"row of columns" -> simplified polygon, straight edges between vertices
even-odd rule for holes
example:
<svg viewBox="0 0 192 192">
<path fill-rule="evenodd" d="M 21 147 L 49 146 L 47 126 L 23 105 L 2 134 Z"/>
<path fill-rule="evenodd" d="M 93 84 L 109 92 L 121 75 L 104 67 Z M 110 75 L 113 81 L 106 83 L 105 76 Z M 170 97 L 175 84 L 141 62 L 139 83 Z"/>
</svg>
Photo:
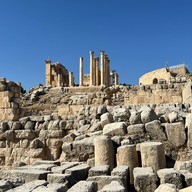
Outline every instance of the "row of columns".
<svg viewBox="0 0 192 192">
<path fill-rule="evenodd" d="M 110 62 L 109 58 L 105 53 L 105 52 L 101 50 L 100 53 L 100 69 L 99 66 L 99 59 L 98 57 L 94 57 L 94 52 L 92 51 L 88 52 L 90 53 L 90 81 L 89 86 L 98 86 L 100 85 L 111 86 L 111 81 L 110 66 Z M 84 68 L 83 57 L 80 57 L 79 72 L 79 85 L 82 86 L 84 85 L 83 79 L 84 77 Z M 118 85 L 118 74 L 115 74 L 115 85 Z"/>
</svg>

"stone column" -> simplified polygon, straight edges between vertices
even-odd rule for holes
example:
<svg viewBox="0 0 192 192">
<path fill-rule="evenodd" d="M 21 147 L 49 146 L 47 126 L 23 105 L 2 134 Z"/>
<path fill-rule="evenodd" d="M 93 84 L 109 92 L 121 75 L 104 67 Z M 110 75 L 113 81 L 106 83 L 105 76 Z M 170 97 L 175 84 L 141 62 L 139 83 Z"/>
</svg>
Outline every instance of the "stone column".
<svg viewBox="0 0 192 192">
<path fill-rule="evenodd" d="M 51 60 L 45 60 L 46 66 L 46 81 L 45 79 L 46 83 L 45 81 L 46 86 L 48 86 L 52 85 L 52 81 L 51 83 L 52 79 L 52 73 L 51 64 Z"/>
<path fill-rule="evenodd" d="M 101 72 L 100 77 L 101 75 L 101 85 L 104 85 L 104 51 L 101 50 L 100 53 L 100 60 L 101 64 L 100 68 Z"/>
<path fill-rule="evenodd" d="M 115 156 L 114 147 L 111 139 L 105 136 L 102 136 L 95 138 L 94 142 L 95 150 L 95 166 L 104 165 L 109 165 L 110 169 L 111 172 L 114 167 L 115 167 Z"/>
<path fill-rule="evenodd" d="M 118 73 L 115 73 L 115 86 L 119 85 L 119 77 Z"/>
<path fill-rule="evenodd" d="M 69 72 L 69 87 L 73 87 L 74 85 L 74 81 L 73 72 Z"/>
<path fill-rule="evenodd" d="M 95 78 L 93 78 L 94 74 L 93 75 L 94 71 L 93 72 L 94 68 L 93 70 L 94 66 L 93 68 L 94 62 L 94 52 L 92 51 L 88 52 L 90 53 L 90 84 L 88 85 L 93 86 L 94 84 L 93 80 L 94 81 L 93 79 Z"/>
<path fill-rule="evenodd" d="M 108 66 L 107 62 L 108 64 L 108 59 L 107 55 L 104 55 L 104 85 L 107 86 L 107 64 Z"/>
<path fill-rule="evenodd" d="M 110 60 L 108 58 L 108 86 L 111 86 L 111 82 L 110 69 Z"/>
<path fill-rule="evenodd" d="M 100 83 L 99 79 L 100 81 L 99 76 L 100 78 L 99 71 L 99 59 L 97 56 L 95 59 L 95 70 L 96 76 L 95 74 L 96 78 L 96 82 L 95 85 L 98 86 L 100 85 Z"/>
<path fill-rule="evenodd" d="M 118 147 L 116 157 L 117 155 L 117 166 L 120 165 L 125 165 L 129 167 L 129 171 L 130 177 L 129 175 L 130 180 L 130 184 L 134 184 L 133 174 L 133 170 L 134 168 L 139 166 L 138 157 L 138 155 L 136 149 L 136 145 L 125 145 Z"/>
<path fill-rule="evenodd" d="M 83 57 L 80 57 L 79 71 L 79 86 L 83 86 L 83 81 L 84 71 L 83 73 L 84 69 Z"/>
<path fill-rule="evenodd" d="M 162 169 L 166 167 L 165 154 L 164 149 L 164 145 L 160 142 L 145 142 L 140 144 L 141 155 L 142 167 L 152 167 L 152 168 L 156 174 L 159 169 Z"/>
<path fill-rule="evenodd" d="M 57 77 L 57 86 L 60 87 L 61 87 L 61 77 L 62 77 L 60 73 L 59 73 Z"/>
</svg>

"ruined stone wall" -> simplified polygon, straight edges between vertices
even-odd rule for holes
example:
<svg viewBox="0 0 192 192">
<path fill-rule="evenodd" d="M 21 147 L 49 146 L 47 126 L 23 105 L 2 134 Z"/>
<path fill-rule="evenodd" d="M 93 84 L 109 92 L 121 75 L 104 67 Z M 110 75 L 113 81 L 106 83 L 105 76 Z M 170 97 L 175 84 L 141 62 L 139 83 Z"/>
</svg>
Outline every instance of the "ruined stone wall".
<svg viewBox="0 0 192 192">
<path fill-rule="evenodd" d="M 83 85 L 85 86 L 89 86 L 90 82 L 90 75 L 89 74 L 85 74 L 83 77 Z"/>
<path fill-rule="evenodd" d="M 159 79 L 163 79 L 167 80 L 172 77 L 170 72 L 165 68 L 161 68 L 163 69 L 159 69 L 145 74 L 141 77 L 139 79 L 139 85 L 146 85 L 157 84 Z"/>
<path fill-rule="evenodd" d="M 132 87 L 125 92 L 125 96 L 124 101 L 125 105 L 129 105 L 134 104 L 132 105 L 145 104 L 155 104 L 174 103 L 182 103 L 182 91 L 184 84 L 166 84 L 160 85 L 162 84 L 156 84 L 158 85 L 144 86 L 138 86 Z"/>
<path fill-rule="evenodd" d="M 21 89 L 20 85 L 10 81 L 6 81 L 6 79 L 4 78 L 0 78 L 0 120 L 18 120 L 20 115 L 20 95 Z"/>
</svg>

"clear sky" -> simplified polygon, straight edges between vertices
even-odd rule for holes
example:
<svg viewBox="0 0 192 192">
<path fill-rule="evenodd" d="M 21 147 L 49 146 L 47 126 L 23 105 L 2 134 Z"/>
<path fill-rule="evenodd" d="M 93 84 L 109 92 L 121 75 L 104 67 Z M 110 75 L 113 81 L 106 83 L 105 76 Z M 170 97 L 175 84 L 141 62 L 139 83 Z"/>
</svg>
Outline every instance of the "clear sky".
<svg viewBox="0 0 192 192">
<path fill-rule="evenodd" d="M 145 73 L 163 67 L 167 64 L 170 66 L 183 63 L 187 64 L 190 71 L 192 67 L 192 0 L 0 0 L 0 76 L 5 77 L 9 80 L 21 82 L 23 86 L 27 90 L 39 83 L 45 84 L 45 65 L 44 60 L 49 58 L 54 62 L 61 62 L 69 71 L 73 71 L 75 76 L 75 82 L 79 83 L 79 57 L 84 56 L 85 73 L 89 73 L 89 51 L 94 51 L 96 56 L 100 56 L 99 50 L 105 50 L 111 60 L 111 68 L 117 70 L 120 76 L 120 83 L 138 84 L 138 78 Z"/>
</svg>

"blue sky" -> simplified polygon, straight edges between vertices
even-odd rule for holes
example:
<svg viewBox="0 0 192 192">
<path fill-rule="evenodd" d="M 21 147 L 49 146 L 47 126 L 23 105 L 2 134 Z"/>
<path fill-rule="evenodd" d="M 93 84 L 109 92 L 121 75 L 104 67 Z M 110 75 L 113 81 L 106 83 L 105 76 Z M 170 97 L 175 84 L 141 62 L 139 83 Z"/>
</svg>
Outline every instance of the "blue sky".
<svg viewBox="0 0 192 192">
<path fill-rule="evenodd" d="M 111 68 L 117 70 L 120 76 L 120 83 L 138 84 L 138 78 L 145 73 L 163 67 L 167 64 L 170 66 L 183 63 L 187 64 L 190 71 L 192 64 L 192 0 L 88 0 L 0 0 L 0 76 L 5 77 L 9 80 L 21 82 L 23 86 L 27 90 L 39 83 L 45 84 L 45 67 L 44 60 L 49 58 L 54 62 L 61 62 L 69 71 L 73 71 L 75 76 L 75 82 L 78 83 L 79 65 L 79 57 L 84 56 L 85 73 L 89 73 L 89 51 L 94 50 L 95 56 L 99 56 L 99 50 L 105 50 L 111 60 Z"/>
</svg>

